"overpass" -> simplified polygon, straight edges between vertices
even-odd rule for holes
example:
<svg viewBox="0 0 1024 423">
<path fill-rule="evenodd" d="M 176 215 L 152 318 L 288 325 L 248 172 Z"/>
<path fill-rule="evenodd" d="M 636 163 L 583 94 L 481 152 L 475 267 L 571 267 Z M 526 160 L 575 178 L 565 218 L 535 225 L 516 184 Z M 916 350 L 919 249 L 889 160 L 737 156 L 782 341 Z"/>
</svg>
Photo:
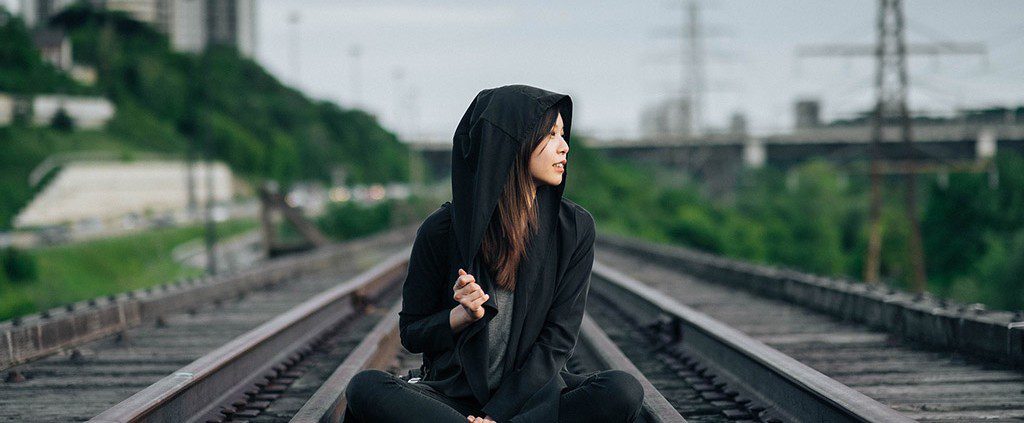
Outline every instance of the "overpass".
<svg viewBox="0 0 1024 423">
<path fill-rule="evenodd" d="M 855 166 L 867 162 L 871 140 L 871 126 L 862 124 L 801 127 L 787 133 L 756 135 L 743 132 L 715 133 L 696 137 L 658 136 L 631 139 L 617 138 L 605 139 L 599 138 L 591 139 L 588 145 L 608 156 L 658 164 L 690 173 L 708 184 L 712 192 L 730 191 L 741 169 L 769 166 L 785 169 L 811 159 L 819 158 L 845 166 Z M 903 165 L 910 161 L 916 163 L 918 172 L 929 172 L 944 169 L 978 169 L 999 150 L 1010 150 L 1024 154 L 1024 122 L 1008 119 L 1000 122 L 973 122 L 950 120 L 914 123 L 913 132 L 914 139 L 913 148 L 909 150 L 899 139 L 898 127 L 885 127 L 882 149 L 884 173 L 905 173 Z M 451 140 L 420 140 L 408 144 L 424 158 L 429 174 L 445 178 L 450 172 Z"/>
</svg>

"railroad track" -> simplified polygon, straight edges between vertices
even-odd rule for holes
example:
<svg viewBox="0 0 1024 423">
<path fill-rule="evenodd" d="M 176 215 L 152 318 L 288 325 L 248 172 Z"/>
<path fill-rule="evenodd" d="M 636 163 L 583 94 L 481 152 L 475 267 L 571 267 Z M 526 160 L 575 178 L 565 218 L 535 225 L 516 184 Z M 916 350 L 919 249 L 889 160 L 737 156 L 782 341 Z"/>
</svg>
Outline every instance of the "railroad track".
<svg viewBox="0 0 1024 423">
<path fill-rule="evenodd" d="M 904 416 L 725 324 L 684 305 L 600 262 L 595 262 L 588 308 L 630 356 L 688 421 L 713 421 L 820 422 L 909 422 Z"/>
<path fill-rule="evenodd" d="M 381 311 L 373 306 L 394 298 L 403 277 L 408 254 L 405 250 L 356 278 L 311 299 L 168 375 L 92 419 L 93 422 L 166 421 L 192 422 L 197 421 L 337 421 L 344 406 L 344 388 L 355 373 L 365 368 L 379 368 L 402 374 L 419 365 L 419 357 L 401 349 L 397 333 L 398 304 L 392 307 L 368 332 L 363 330 Z M 630 372 L 643 382 L 646 395 L 643 417 L 647 422 L 682 422 L 682 418 L 588 317 L 582 330 L 580 347 L 571 364 L 575 371 L 618 369 Z M 319 368 L 339 357 L 344 358 L 329 376 L 310 379 L 305 387 L 296 387 L 311 368 Z M 330 349 L 331 344 L 342 344 L 336 349 L 343 353 L 314 356 L 317 348 Z M 358 345 L 334 342 L 341 337 L 361 340 Z M 364 313 L 366 306 L 377 312 Z"/>
<path fill-rule="evenodd" d="M 386 370 L 398 375 L 406 374 L 410 370 L 419 367 L 419 357 L 406 351 L 401 347 L 398 334 L 398 313 L 401 304 L 396 304 L 374 329 L 289 422 L 296 423 L 311 423 L 339 421 L 345 407 L 345 388 L 353 376 L 361 370 L 372 368 Z M 567 364 L 571 371 L 582 373 L 599 370 L 616 369 L 631 373 L 641 382 L 645 391 L 645 398 L 641 413 L 641 421 L 651 423 L 686 422 L 644 375 L 636 368 L 594 322 L 589 317 L 585 317 L 580 334 L 580 340 L 574 353 Z"/>
<path fill-rule="evenodd" d="M 245 420 L 259 416 L 301 376 L 296 367 L 307 359 L 315 344 L 347 329 L 353 319 L 363 312 L 363 307 L 374 302 L 389 293 L 393 296 L 404 273 L 410 251 L 406 250 L 393 255 L 371 269 L 308 300 L 170 374 L 93 418 L 92 422 L 127 422 L 144 421 L 167 422 L 193 422 Z"/>
<path fill-rule="evenodd" d="M 698 313 L 597 262 L 595 268 L 589 310 L 581 329 L 580 340 L 568 365 L 575 372 L 617 368 L 635 375 L 645 388 L 643 422 L 711 421 L 910 421 L 894 411 L 707 316 Z M 386 369 L 400 376 L 419 364 L 418 357 L 401 349 L 397 333 L 398 304 L 393 305 L 367 333 L 352 327 L 357 320 L 364 329 L 369 321 L 361 311 L 361 305 L 387 303 L 388 299 L 375 293 L 397 293 L 409 252 L 398 253 L 364 274 L 314 298 L 182 368 L 94 418 L 94 422 L 157 421 L 284 421 L 303 422 L 338 421 L 345 404 L 344 389 L 355 374 L 366 368 Z M 318 378 L 314 383 L 295 390 L 304 368 L 325 366 L 308 359 L 314 345 L 331 344 L 326 341 L 343 332 L 360 343 L 333 357 L 339 362 L 329 376 Z M 288 395 L 293 390 L 301 391 L 302 395 Z"/>
<path fill-rule="evenodd" d="M 395 252 L 406 249 L 413 233 L 406 229 L 340 244 L 328 252 L 328 267 L 316 269 L 300 256 L 294 264 L 304 268 L 294 276 L 255 285 L 245 283 L 232 287 L 217 283 L 170 285 L 148 294 L 140 291 L 134 298 L 138 301 L 148 301 L 153 315 L 134 326 L 95 340 L 67 347 L 53 354 L 5 369 L 0 384 L 0 421 L 25 422 L 85 421 L 249 330 L 285 312 L 305 300 L 371 267 Z M 50 321 L 62 318 L 57 312 L 50 312 Z M 318 261 L 324 261 L 317 253 L 308 253 Z M 162 301 L 168 297 L 183 297 L 172 301 Z M 103 308 L 102 298 L 95 307 Z M 228 283 L 235 277 L 227 275 Z M 125 301 L 123 294 L 117 301 Z"/>
<path fill-rule="evenodd" d="M 621 369 L 636 376 L 645 388 L 643 422 L 804 421 L 856 421 L 967 420 L 990 416 L 959 412 L 937 417 L 934 409 L 918 415 L 900 408 L 899 398 L 917 402 L 916 391 L 897 387 L 898 396 L 877 398 L 870 389 L 887 376 L 898 382 L 909 376 L 890 370 L 908 362 L 889 360 L 887 369 L 870 367 L 890 351 L 859 347 L 861 342 L 875 338 L 851 336 L 844 324 L 795 306 L 689 280 L 677 270 L 654 264 L 645 258 L 601 245 L 594 268 L 588 308 L 577 346 L 567 367 L 578 373 L 602 369 Z M 224 303 L 191 327 L 193 331 L 213 321 L 245 320 L 245 312 L 267 305 L 275 315 L 240 336 L 218 335 L 194 336 L 188 332 L 138 349 L 151 353 L 164 348 L 193 350 L 163 363 L 137 356 L 133 361 L 108 360 L 102 368 L 66 376 L 84 390 L 90 387 L 90 373 L 125 383 L 118 401 L 78 401 L 102 405 L 104 409 L 91 414 L 47 412 L 41 404 L 68 404 L 56 396 L 43 398 L 36 409 L 20 411 L 21 420 L 46 421 L 91 419 L 97 422 L 153 421 L 198 422 L 337 421 L 344 406 L 344 388 L 355 373 L 366 368 L 384 369 L 400 375 L 419 365 L 419 357 L 401 349 L 397 334 L 397 299 L 409 252 L 407 247 L 384 256 L 381 249 L 372 268 L 315 295 L 285 311 L 261 300 L 243 304 L 240 310 L 225 313 Z M 981 368 L 985 376 L 1004 376 L 975 383 L 985 387 L 993 383 L 1010 395 L 1022 395 L 1019 373 Z M 46 386 L 18 385 L 29 381 L 2 385 L 4 390 L 24 396 L 46 392 Z M 965 404 L 986 394 L 946 391 L 945 403 Z M 171 318 L 163 323 L 174 328 L 189 318 L 185 312 L 180 321 Z M 35 380 L 45 379 L 46 365 L 34 368 Z M 194 340 L 221 345 L 214 349 L 193 345 Z M 85 356 L 87 362 L 103 363 L 103 355 Z M 996 409 L 1013 411 L 1020 401 Z M 129 342 L 136 338 L 130 335 L 110 342 Z M 872 368 L 876 373 L 857 373 L 864 368 Z M 877 355 L 857 356 L 870 350 Z M 983 404 L 999 403 L 1001 397 Z M 195 357 L 204 348 L 207 354 Z"/>
<path fill-rule="evenodd" d="M 1024 417 L 1024 376 L 1019 369 L 974 350 L 965 341 L 959 350 L 944 349 L 909 340 L 859 322 L 860 316 L 841 316 L 777 298 L 769 298 L 754 290 L 742 289 L 740 284 L 728 284 L 714 279 L 715 270 L 707 270 L 721 264 L 695 260 L 688 252 L 633 243 L 599 241 L 596 253 L 598 261 L 618 269 L 628 269 L 629 276 L 682 304 L 704 313 L 775 349 L 817 371 L 901 413 L 904 417 L 921 421 L 1021 421 Z M 807 296 L 809 304 L 821 304 L 823 298 L 839 298 L 838 294 L 829 294 L 828 288 L 816 288 L 819 292 Z M 903 303 L 917 307 L 914 299 L 903 300 L 898 293 L 888 292 L 891 298 L 885 301 L 894 309 Z M 899 327 L 907 327 L 916 313 L 911 309 L 902 313 L 907 316 Z M 954 334 L 963 337 L 971 336 L 964 323 Z M 1001 344 L 1013 354 L 1015 337 Z M 771 292 L 775 289 L 758 288 L 752 275 L 746 279 L 757 290 Z M 931 311 L 944 313 L 937 304 Z M 693 275 L 703 271 L 700 278 Z"/>
</svg>

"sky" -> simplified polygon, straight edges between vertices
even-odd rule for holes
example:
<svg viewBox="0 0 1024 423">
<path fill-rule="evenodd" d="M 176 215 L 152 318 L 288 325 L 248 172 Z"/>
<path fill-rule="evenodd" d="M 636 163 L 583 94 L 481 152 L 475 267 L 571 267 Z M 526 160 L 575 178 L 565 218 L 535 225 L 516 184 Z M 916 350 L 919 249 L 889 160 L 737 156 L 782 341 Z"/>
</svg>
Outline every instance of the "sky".
<svg viewBox="0 0 1024 423">
<path fill-rule="evenodd" d="M 429 2 L 382 0 L 257 0 L 257 60 L 280 79 L 313 97 L 368 110 L 405 138 L 447 141 L 472 98 L 482 89 L 520 82 L 573 96 L 575 129 L 600 138 L 635 137 L 642 132 L 640 115 L 645 108 L 680 94 L 684 59 L 682 32 L 686 10 L 684 1 L 535 0 L 503 1 L 434 0 Z M 780 133 L 792 128 L 794 101 L 805 98 L 821 100 L 823 118 L 847 117 L 873 104 L 874 61 L 870 58 L 796 58 L 796 48 L 807 45 L 874 43 L 877 1 L 821 0 L 699 0 L 701 21 L 709 36 L 704 40 L 707 86 L 703 119 L 707 127 L 724 127 L 733 113 L 744 114 L 753 133 Z M 910 58 L 911 110 L 946 115 L 960 108 L 1024 105 L 1024 0 L 905 0 L 908 43 L 945 41 L 978 42 L 986 45 L 987 56 L 915 57 Z"/>
<path fill-rule="evenodd" d="M 437 0 L 428 2 L 304 0 L 259 0 L 258 58 L 269 70 L 312 96 L 371 110 L 387 125 L 408 137 L 447 140 L 477 91 L 506 84 L 522 83 L 569 94 L 574 98 L 574 127 L 598 137 L 636 136 L 640 131 L 640 111 L 681 91 L 683 51 L 681 33 L 685 9 L 681 1 L 524 1 L 508 2 Z M 700 2 L 702 21 L 709 35 L 705 40 L 707 86 L 704 120 L 709 127 L 724 127 L 733 113 L 744 113 L 754 133 L 782 132 L 793 126 L 793 103 L 799 98 L 820 98 L 824 118 L 849 116 L 872 105 L 874 65 L 872 58 L 796 58 L 797 46 L 836 43 L 871 43 L 875 41 L 874 25 L 877 1 L 791 0 L 759 1 L 719 0 Z M 981 42 L 987 46 L 987 56 L 911 57 L 911 109 L 947 115 L 958 108 L 1024 104 L 1024 0 L 941 1 L 907 0 L 907 38 L 910 43 L 944 41 Z M 288 16 L 298 14 L 298 23 L 289 25 Z M 359 48 L 358 61 L 350 52 Z"/>
</svg>

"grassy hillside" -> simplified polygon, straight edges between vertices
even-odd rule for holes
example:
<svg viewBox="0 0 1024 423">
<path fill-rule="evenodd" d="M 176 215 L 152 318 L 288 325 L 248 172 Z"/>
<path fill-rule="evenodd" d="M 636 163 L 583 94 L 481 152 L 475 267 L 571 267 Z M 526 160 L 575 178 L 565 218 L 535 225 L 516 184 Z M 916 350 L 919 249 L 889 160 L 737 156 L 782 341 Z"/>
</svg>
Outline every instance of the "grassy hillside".
<svg viewBox="0 0 1024 423">
<path fill-rule="evenodd" d="M 204 275 L 204 269 L 193 268 L 174 262 L 170 252 L 178 245 L 203 237 L 204 228 L 201 224 L 188 227 L 159 229 L 142 233 L 74 244 L 35 249 L 27 252 L 35 263 L 38 274 L 30 280 L 11 281 L 0 271 L 0 321 L 68 303 L 173 281 L 182 277 Z M 218 238 L 223 239 L 256 228 L 256 222 L 249 220 L 224 222 L 217 226 Z"/>
<path fill-rule="evenodd" d="M 75 62 L 96 67 L 99 80 L 95 87 L 83 87 L 41 60 L 21 20 L 0 10 L 0 92 L 23 94 L 58 92 L 103 95 L 115 102 L 117 114 L 104 130 L 93 133 L 63 132 L 48 128 L 32 128 L 21 125 L 0 130 L 0 143 L 5 153 L 0 160 L 0 229 L 9 227 L 11 218 L 32 195 L 26 184 L 28 172 L 46 156 L 63 151 L 100 150 L 157 152 L 183 158 L 191 143 L 198 151 L 209 145 L 214 157 L 227 162 L 234 172 L 253 181 L 269 178 L 287 185 L 296 180 L 329 180 L 333 171 L 342 169 L 352 183 L 400 181 L 407 179 L 407 152 L 394 134 L 381 127 L 374 117 L 360 110 L 344 109 L 330 102 L 315 101 L 280 82 L 252 60 L 243 57 L 231 48 L 215 47 L 200 55 L 171 52 L 166 37 L 122 14 L 93 10 L 84 4 L 70 8 L 53 19 L 49 25 L 65 29 L 71 36 Z"/>
</svg>

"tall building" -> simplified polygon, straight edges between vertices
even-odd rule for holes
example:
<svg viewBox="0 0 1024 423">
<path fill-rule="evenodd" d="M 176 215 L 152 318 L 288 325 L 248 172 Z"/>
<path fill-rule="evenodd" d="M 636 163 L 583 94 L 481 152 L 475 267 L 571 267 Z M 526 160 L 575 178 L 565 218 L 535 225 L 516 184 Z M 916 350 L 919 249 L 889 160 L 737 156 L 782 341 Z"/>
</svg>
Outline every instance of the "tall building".
<svg viewBox="0 0 1024 423">
<path fill-rule="evenodd" d="M 27 27 L 32 28 L 47 22 L 49 18 L 58 13 L 67 6 L 75 2 L 75 0 L 20 0 L 20 13 Z"/>
<path fill-rule="evenodd" d="M 85 0 L 97 7 L 125 12 L 134 19 L 150 24 L 159 31 L 167 35 L 172 48 L 177 51 L 200 52 L 208 45 L 232 45 L 242 54 L 248 57 L 254 57 L 256 44 L 256 7 L 255 0 Z M 80 0 L 21 0 L 21 15 L 29 27 L 35 27 L 68 6 Z"/>
<path fill-rule="evenodd" d="M 255 49 L 255 0 L 206 0 L 206 11 L 207 17 L 206 22 L 207 44 L 230 45 L 234 46 L 244 55 L 252 57 Z"/>
<path fill-rule="evenodd" d="M 160 0 L 163 4 L 161 9 L 164 13 L 165 31 L 168 35 L 172 48 L 178 51 L 193 52 L 200 52 L 205 48 L 208 36 L 206 23 L 207 19 L 207 7 L 206 0 Z"/>
<path fill-rule="evenodd" d="M 690 117 L 690 103 L 686 97 L 675 97 L 662 100 L 645 108 L 641 115 L 640 123 L 642 136 L 653 137 L 685 137 L 694 135 Z"/>
</svg>

